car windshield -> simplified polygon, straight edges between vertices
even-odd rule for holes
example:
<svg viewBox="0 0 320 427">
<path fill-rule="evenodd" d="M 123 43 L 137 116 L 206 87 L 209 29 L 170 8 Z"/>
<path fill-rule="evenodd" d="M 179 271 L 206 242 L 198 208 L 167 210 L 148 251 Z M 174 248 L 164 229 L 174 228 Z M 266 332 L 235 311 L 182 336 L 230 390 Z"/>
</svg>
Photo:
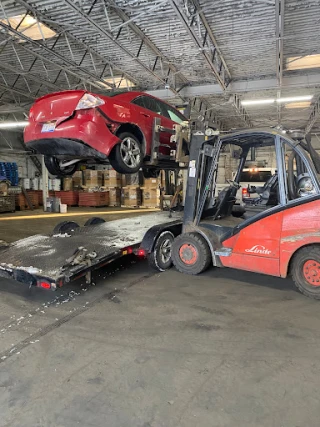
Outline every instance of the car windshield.
<svg viewBox="0 0 320 427">
<path fill-rule="evenodd" d="M 271 171 L 243 171 L 241 174 L 240 182 L 260 182 L 264 183 L 270 178 L 272 174 Z"/>
</svg>

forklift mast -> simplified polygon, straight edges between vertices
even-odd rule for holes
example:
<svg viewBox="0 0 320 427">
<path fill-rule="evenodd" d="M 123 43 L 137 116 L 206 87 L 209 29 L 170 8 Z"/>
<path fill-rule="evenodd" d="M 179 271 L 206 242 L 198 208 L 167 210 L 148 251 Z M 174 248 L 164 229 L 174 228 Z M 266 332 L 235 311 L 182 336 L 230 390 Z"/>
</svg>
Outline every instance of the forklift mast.
<svg viewBox="0 0 320 427">
<path fill-rule="evenodd" d="M 213 206 L 214 200 L 216 177 L 218 166 L 218 162 L 221 145 L 221 140 L 217 135 L 206 141 L 204 134 L 200 133 L 193 134 L 191 139 L 189 161 L 187 187 L 185 201 L 183 224 L 184 232 L 191 228 L 199 223 L 205 208 L 207 209 Z"/>
</svg>

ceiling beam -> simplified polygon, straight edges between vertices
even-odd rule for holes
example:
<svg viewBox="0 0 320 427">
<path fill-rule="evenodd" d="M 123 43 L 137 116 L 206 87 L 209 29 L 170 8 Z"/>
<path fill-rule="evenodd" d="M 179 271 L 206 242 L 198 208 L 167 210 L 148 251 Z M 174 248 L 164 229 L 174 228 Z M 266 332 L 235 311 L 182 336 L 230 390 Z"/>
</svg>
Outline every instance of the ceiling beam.
<svg viewBox="0 0 320 427">
<path fill-rule="evenodd" d="M 214 75 L 217 82 L 221 88 L 222 91 L 226 91 L 231 80 L 231 75 L 209 24 L 202 10 L 198 0 L 184 0 L 184 5 L 178 0 L 169 0 L 174 10 L 180 21 L 190 36 L 201 52 Z M 247 112 L 240 102 L 240 101 L 235 94 L 233 97 L 233 105 L 239 116 L 247 127 L 251 127 L 252 125 Z M 197 32 L 195 29 L 195 24 L 197 24 Z"/>
<path fill-rule="evenodd" d="M 47 22 L 48 17 L 24 0 L 15 0 L 21 5 L 36 19 L 40 22 L 54 30 L 59 35 L 56 37 L 64 36 L 66 40 L 66 45 L 69 47 L 71 59 L 73 56 L 71 46 L 75 44 L 77 48 L 83 52 L 83 59 L 88 54 L 91 58 L 93 64 L 93 68 L 95 69 L 94 58 L 100 61 L 102 66 L 110 68 L 111 72 L 126 76 L 131 81 L 135 82 L 135 79 L 127 73 L 118 67 L 115 67 L 113 63 L 107 58 L 98 53 L 91 47 L 82 41 L 76 38 L 57 23 L 52 24 Z M 8 31 L 9 28 L 12 33 L 8 32 L 11 37 L 13 32 L 17 37 L 29 42 L 51 54 L 50 57 L 64 62 L 63 67 L 60 62 L 52 61 L 47 61 L 55 64 L 55 65 L 69 74 L 101 90 L 103 88 L 94 82 L 99 81 L 113 89 L 113 85 L 106 82 L 100 74 L 95 71 L 93 72 L 71 60 L 61 55 L 54 48 L 55 44 L 51 49 L 45 44 L 47 43 L 38 42 L 27 37 L 22 33 L 18 31 L 17 32 L 7 25 L 3 26 L 0 21 L 0 25 Z M 74 71 L 70 71 L 70 66 L 73 69 L 77 69 L 77 72 L 84 73 L 79 75 Z M 46 61 L 48 59 L 40 54 L 42 60 Z M 17 44 L 21 47 L 21 43 Z"/>
<path fill-rule="evenodd" d="M 27 70 L 23 71 L 22 69 L 18 69 L 15 67 L 11 66 L 6 63 L 0 62 L 0 69 L 2 69 L 16 75 L 23 76 L 28 79 L 36 82 L 46 86 L 46 87 L 56 91 L 62 90 L 62 88 L 53 83 L 52 83 L 48 80 L 43 78 L 39 75 L 33 73 Z"/>
<path fill-rule="evenodd" d="M 130 19 L 128 15 L 118 6 L 116 4 L 114 0 L 108 0 L 108 4 L 113 7 L 114 13 L 120 17 L 124 24 L 126 24 L 133 32 L 148 48 L 154 55 L 162 60 L 176 77 L 179 76 L 182 82 L 183 83 L 188 84 L 189 82 L 187 78 L 177 68 L 168 57 L 165 56 L 157 47 L 145 34 L 138 25 L 133 22 L 133 19 Z"/>
<path fill-rule="evenodd" d="M 276 74 L 279 87 L 277 94 L 277 98 L 281 98 L 281 92 L 283 73 L 283 55 L 284 41 L 283 43 L 284 37 L 284 16 L 285 0 L 275 0 L 276 37 Z M 277 103 L 277 114 L 278 126 L 281 126 L 282 118 L 282 112 L 283 106 L 281 103 Z"/>
<path fill-rule="evenodd" d="M 309 117 L 307 124 L 305 128 L 305 134 L 309 134 L 312 129 L 314 125 L 320 116 L 320 96 L 319 96 L 316 102 L 313 106 L 312 111 Z"/>
<path fill-rule="evenodd" d="M 0 84 L 0 88 L 4 90 L 4 92 L 12 92 L 19 95 L 24 97 L 28 99 L 34 100 L 36 97 L 30 93 L 27 92 L 13 87 L 8 85 Z"/>
<path fill-rule="evenodd" d="M 107 38 L 121 50 L 138 64 L 147 72 L 164 85 L 166 85 L 166 81 L 163 77 L 159 76 L 156 72 L 142 61 L 137 55 L 120 43 L 117 39 L 117 37 L 112 34 L 112 32 L 103 27 L 86 13 L 71 0 L 64 0 L 64 2 L 70 6 L 74 11 L 79 16 L 85 21 L 101 35 Z"/>
<path fill-rule="evenodd" d="M 284 36 L 284 18 L 285 0 L 275 0 L 275 7 L 276 29 L 276 72 L 279 86 L 281 87 L 282 83 L 283 71 L 283 48 L 284 42 L 283 44 Z"/>
<path fill-rule="evenodd" d="M 251 92 L 263 90 L 271 90 L 278 89 L 278 83 L 276 78 L 269 79 L 258 79 L 231 81 L 226 91 L 223 91 L 219 84 L 213 84 L 189 86 L 184 88 L 180 91 L 181 95 L 187 98 L 192 98 L 196 96 L 201 96 L 220 95 L 224 93 L 231 93 Z M 282 82 L 282 89 L 288 89 L 313 87 L 319 85 L 320 85 L 320 73 L 316 74 L 312 74 L 300 76 L 284 76 Z M 162 99 L 168 99 L 172 98 L 172 93 L 164 88 L 159 90 L 150 90 L 145 92 Z"/>
<path fill-rule="evenodd" d="M 178 18 L 202 54 L 213 73 L 222 90 L 226 90 L 227 87 L 231 79 L 231 76 L 224 59 L 219 49 L 211 29 L 203 13 L 197 0 L 186 0 L 184 5 L 177 0 L 169 0 Z M 194 26 L 196 22 L 200 31 L 195 31 Z M 194 19 L 198 15 L 198 22 Z M 184 11 L 187 10 L 188 14 Z"/>
<path fill-rule="evenodd" d="M 232 97 L 232 103 L 238 114 L 241 119 L 246 126 L 246 127 L 250 128 L 253 127 L 248 114 L 245 108 L 241 105 L 241 101 L 238 95 L 237 94 L 233 94 Z"/>
<path fill-rule="evenodd" d="M 130 57 L 146 71 L 165 86 L 167 85 L 168 81 L 167 77 L 163 77 L 154 71 L 155 66 L 152 69 L 139 58 L 139 52 L 136 54 L 129 50 L 114 36 L 112 32 L 103 27 L 88 15 L 71 0 L 64 0 L 73 10 L 103 36 L 107 38 L 126 54 Z M 183 84 L 188 84 L 188 81 L 168 59 L 161 52 L 147 36 L 142 31 L 120 8 L 115 7 L 115 12 L 124 22 L 131 21 L 127 24 L 131 29 L 149 49 L 156 55 L 155 62 L 159 59 L 166 65 L 173 75 L 179 74 Z M 179 97 L 184 102 L 186 102 L 186 98 L 174 86 L 169 85 L 168 89 L 174 97 Z M 209 109 L 210 105 L 205 101 L 203 104 Z M 201 111 L 196 110 L 196 105 L 191 107 L 198 113 Z M 116 6 L 113 0 L 111 0 L 111 5 Z M 141 50 L 142 45 L 141 43 L 139 51 Z M 204 118 L 208 117 L 206 113 Z"/>
</svg>

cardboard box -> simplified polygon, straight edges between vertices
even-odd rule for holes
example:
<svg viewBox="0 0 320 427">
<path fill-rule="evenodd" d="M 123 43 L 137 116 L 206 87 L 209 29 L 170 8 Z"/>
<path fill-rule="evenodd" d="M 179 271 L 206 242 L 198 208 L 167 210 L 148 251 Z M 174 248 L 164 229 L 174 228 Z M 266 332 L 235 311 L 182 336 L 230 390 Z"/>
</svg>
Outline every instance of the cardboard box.
<svg viewBox="0 0 320 427">
<path fill-rule="evenodd" d="M 102 173 L 103 183 L 101 184 L 105 187 L 108 187 L 109 185 L 109 170 L 103 170 Z"/>
<path fill-rule="evenodd" d="M 159 179 L 157 178 L 145 178 L 144 181 L 144 188 L 158 188 L 160 183 Z"/>
<path fill-rule="evenodd" d="M 121 174 L 112 169 L 111 169 L 107 172 L 109 172 L 109 178 L 108 183 L 109 187 L 121 187 Z"/>
<path fill-rule="evenodd" d="M 141 191 L 140 187 L 132 186 L 127 186 L 122 189 L 122 202 L 123 206 L 130 207 L 136 207 L 141 205 Z"/>
<path fill-rule="evenodd" d="M 118 187 L 109 187 L 109 206 L 117 206 L 117 207 L 121 205 L 121 189 Z"/>
<path fill-rule="evenodd" d="M 76 189 L 80 189 L 83 184 L 83 172 L 81 171 L 77 171 L 73 174 L 72 178 L 73 184 L 73 188 Z"/>
<path fill-rule="evenodd" d="M 71 177 L 65 177 L 63 180 L 63 191 L 72 191 L 73 189 L 73 178 Z"/>
<path fill-rule="evenodd" d="M 144 207 L 149 207 L 156 208 L 160 207 L 160 189 L 156 188 L 151 188 L 143 187 L 142 190 L 143 190 L 142 205 Z"/>
<path fill-rule="evenodd" d="M 9 187 L 7 182 L 6 181 L 2 181 L 1 183 L 0 181 L 0 195 L 6 196 L 7 194 L 8 196 L 8 187 Z"/>
<path fill-rule="evenodd" d="M 90 170 L 85 170 L 83 173 L 84 180 L 83 184 L 87 187 L 101 187 L 102 185 L 102 180 L 103 174 L 102 176 L 102 171 Z"/>
</svg>

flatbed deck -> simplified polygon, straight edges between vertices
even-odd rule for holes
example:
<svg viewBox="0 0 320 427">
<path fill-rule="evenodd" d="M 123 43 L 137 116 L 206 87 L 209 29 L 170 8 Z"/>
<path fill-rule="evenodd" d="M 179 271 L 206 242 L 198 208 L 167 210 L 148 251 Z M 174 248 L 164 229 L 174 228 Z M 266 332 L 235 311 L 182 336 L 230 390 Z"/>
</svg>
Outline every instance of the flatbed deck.
<svg viewBox="0 0 320 427">
<path fill-rule="evenodd" d="M 169 225 L 175 223 L 181 223 L 181 214 L 175 212 L 170 219 L 168 212 L 157 212 L 136 217 L 126 218 L 95 225 L 77 228 L 71 234 L 41 235 L 35 235 L 15 242 L 6 247 L 0 248 L 0 276 L 8 277 L 27 284 L 46 288 L 56 289 L 65 283 L 83 276 L 100 267 L 107 264 L 120 257 L 131 253 L 138 249 L 148 230 L 153 227 Z"/>
</svg>

